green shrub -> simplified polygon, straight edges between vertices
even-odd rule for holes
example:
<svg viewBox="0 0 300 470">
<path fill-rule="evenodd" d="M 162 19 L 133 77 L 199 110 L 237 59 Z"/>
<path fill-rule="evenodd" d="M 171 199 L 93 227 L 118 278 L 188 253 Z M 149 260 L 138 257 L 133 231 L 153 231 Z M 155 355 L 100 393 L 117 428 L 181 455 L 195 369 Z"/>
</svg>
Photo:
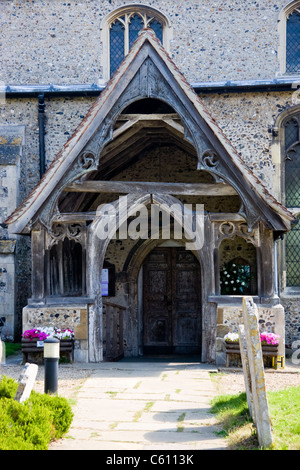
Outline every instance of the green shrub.
<svg viewBox="0 0 300 470">
<path fill-rule="evenodd" d="M 50 411 L 52 423 L 55 429 L 55 439 L 59 438 L 67 432 L 70 426 L 72 421 L 73 415 L 71 408 L 68 402 L 65 398 L 57 396 L 44 395 L 33 392 L 30 398 L 31 403 L 37 408 L 46 408 Z"/>
<path fill-rule="evenodd" d="M 0 382 L 0 399 L 3 398 L 14 398 L 15 395 L 18 387 L 18 383 L 13 379 L 6 376 L 3 376 L 2 380 Z"/>
<path fill-rule="evenodd" d="M 73 416 L 70 405 L 66 399 L 62 397 L 40 394 L 32 391 L 29 399 L 22 403 L 17 402 L 13 399 L 18 385 L 14 380 L 4 376 L 0 384 L 0 450 L 47 450 L 50 441 L 59 438 L 68 431 L 72 421 Z"/>
</svg>

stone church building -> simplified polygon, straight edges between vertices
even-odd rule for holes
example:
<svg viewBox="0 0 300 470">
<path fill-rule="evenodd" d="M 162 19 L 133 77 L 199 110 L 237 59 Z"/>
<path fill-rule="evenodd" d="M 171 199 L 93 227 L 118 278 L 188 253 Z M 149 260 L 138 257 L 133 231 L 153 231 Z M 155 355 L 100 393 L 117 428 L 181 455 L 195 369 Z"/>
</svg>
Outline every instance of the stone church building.
<svg viewBox="0 0 300 470">
<path fill-rule="evenodd" d="M 238 330 L 243 296 L 251 295 L 258 306 L 260 328 L 280 335 L 280 353 L 300 339 L 300 230 L 297 221 L 300 205 L 300 1 L 231 1 L 192 0 L 128 2 L 120 0 L 0 0 L 1 41 L 0 98 L 0 296 L 0 329 L 3 340 L 19 339 L 24 330 L 46 326 L 73 328 L 75 335 L 75 361 L 91 362 L 149 355 L 193 355 L 203 362 L 225 364 L 224 334 Z"/>
</svg>

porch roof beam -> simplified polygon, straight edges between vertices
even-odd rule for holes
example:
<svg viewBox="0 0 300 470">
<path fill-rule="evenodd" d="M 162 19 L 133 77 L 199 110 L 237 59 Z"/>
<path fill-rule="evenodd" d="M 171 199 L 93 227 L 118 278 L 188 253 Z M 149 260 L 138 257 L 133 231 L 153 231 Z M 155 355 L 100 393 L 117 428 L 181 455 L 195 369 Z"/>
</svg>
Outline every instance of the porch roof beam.
<svg viewBox="0 0 300 470">
<path fill-rule="evenodd" d="M 230 196 L 237 195 L 237 193 L 230 185 L 222 183 L 209 184 L 199 183 L 172 183 L 150 182 L 138 182 L 132 181 L 128 182 L 118 181 L 91 181 L 87 180 L 79 183 L 74 183 L 66 187 L 64 191 L 71 192 L 104 193 L 109 193 L 130 194 L 139 193 L 148 194 L 159 193 L 175 195 L 208 196 Z"/>
<path fill-rule="evenodd" d="M 59 214 L 55 214 L 55 215 L 51 221 L 53 223 L 76 223 L 88 221 L 93 221 L 97 215 L 97 211 L 91 211 L 87 212 L 63 212 Z M 211 213 L 210 211 L 209 215 L 212 222 L 226 221 L 235 222 L 244 222 L 246 221 L 245 217 L 238 213 Z"/>
</svg>

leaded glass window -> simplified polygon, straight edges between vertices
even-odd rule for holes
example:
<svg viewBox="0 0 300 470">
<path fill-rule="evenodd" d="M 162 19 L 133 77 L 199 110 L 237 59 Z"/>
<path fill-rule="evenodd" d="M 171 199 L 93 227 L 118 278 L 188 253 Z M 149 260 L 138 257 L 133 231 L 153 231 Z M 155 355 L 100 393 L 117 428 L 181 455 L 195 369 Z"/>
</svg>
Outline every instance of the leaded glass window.
<svg viewBox="0 0 300 470">
<path fill-rule="evenodd" d="M 286 256 L 286 280 L 287 286 L 291 287 L 295 287 L 300 286 L 300 220 L 297 225 L 289 232 L 287 233 L 286 238 L 285 246 Z"/>
<path fill-rule="evenodd" d="M 153 29 L 156 35 L 161 42 L 162 44 L 163 40 L 163 29 L 162 25 L 158 20 L 154 19 L 150 21 L 149 26 L 149 27 Z"/>
<path fill-rule="evenodd" d="M 129 49 L 131 48 L 134 42 L 138 37 L 138 34 L 143 27 L 144 27 L 144 23 L 143 20 L 140 15 L 136 14 L 131 17 L 129 24 Z"/>
<path fill-rule="evenodd" d="M 110 34 L 110 74 L 112 75 L 117 69 L 121 63 L 124 58 L 124 25 L 121 21 L 117 20 L 111 27 Z"/>
<path fill-rule="evenodd" d="M 285 205 L 291 209 L 300 208 L 300 115 L 296 115 L 288 118 L 284 124 L 284 132 L 285 170 Z M 300 222 L 289 232 L 288 232 L 285 238 L 286 275 L 286 283 L 288 287 L 300 287 Z"/>
<path fill-rule="evenodd" d="M 132 12 L 127 12 L 120 16 L 114 19 L 110 25 L 110 34 L 109 43 L 110 49 L 109 53 L 110 63 L 110 76 L 114 73 L 120 65 L 125 56 L 127 55 L 133 44 L 138 37 L 139 32 L 144 28 L 149 27 L 153 29 L 158 39 L 163 43 L 163 36 L 164 24 L 161 18 L 156 18 L 152 11 L 149 11 L 149 15 L 146 11 L 142 10 L 140 11 Z"/>
<path fill-rule="evenodd" d="M 287 19 L 286 24 L 286 73 L 300 73 L 300 9 L 296 9 Z"/>
<path fill-rule="evenodd" d="M 294 208 L 300 207 L 300 144 L 299 140 L 300 116 L 289 119 L 285 124 L 285 204 L 287 207 Z"/>
</svg>

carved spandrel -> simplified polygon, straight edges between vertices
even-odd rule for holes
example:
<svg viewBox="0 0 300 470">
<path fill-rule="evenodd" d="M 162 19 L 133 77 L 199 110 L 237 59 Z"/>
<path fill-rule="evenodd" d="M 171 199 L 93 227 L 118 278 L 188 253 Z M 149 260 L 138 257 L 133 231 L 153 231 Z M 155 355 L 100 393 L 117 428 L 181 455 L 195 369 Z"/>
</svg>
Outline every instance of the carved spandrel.
<svg viewBox="0 0 300 470">
<path fill-rule="evenodd" d="M 87 170 L 96 169 L 97 167 L 96 163 L 96 159 L 95 155 L 91 152 L 89 151 L 84 151 L 79 157 L 78 163 L 82 168 L 83 169 Z"/>
<path fill-rule="evenodd" d="M 219 245 L 223 239 L 229 238 L 233 238 L 236 236 L 240 237 L 244 239 L 249 243 L 253 244 L 255 247 L 260 246 L 259 229 L 250 229 L 246 222 L 237 222 L 228 221 L 217 224 L 216 232 L 216 241 Z"/>
<path fill-rule="evenodd" d="M 219 158 L 218 157 L 215 151 L 211 149 L 206 149 L 199 160 L 198 165 L 198 169 L 206 170 L 209 171 L 218 171 L 220 164 Z"/>
<path fill-rule="evenodd" d="M 81 244 L 85 246 L 86 232 L 86 225 L 82 223 L 72 223 L 68 224 L 58 223 L 54 224 L 47 234 L 47 245 L 48 249 L 57 244 L 66 238 L 76 241 Z"/>
</svg>

